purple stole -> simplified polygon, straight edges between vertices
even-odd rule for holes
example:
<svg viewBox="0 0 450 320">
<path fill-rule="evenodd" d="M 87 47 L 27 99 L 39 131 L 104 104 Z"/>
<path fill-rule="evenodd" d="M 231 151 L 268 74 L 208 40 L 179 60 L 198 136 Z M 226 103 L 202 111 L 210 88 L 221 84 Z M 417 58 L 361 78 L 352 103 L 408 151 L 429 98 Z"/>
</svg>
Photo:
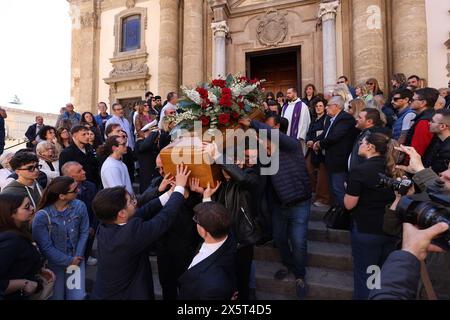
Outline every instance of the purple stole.
<svg viewBox="0 0 450 320">
<path fill-rule="evenodd" d="M 292 118 L 291 120 L 287 119 L 290 121 L 291 125 L 289 136 L 294 138 L 297 139 L 300 119 L 303 103 L 301 100 L 295 104 L 293 113 Z M 287 102 L 282 108 L 282 115 L 283 117 L 289 104 Z"/>
</svg>

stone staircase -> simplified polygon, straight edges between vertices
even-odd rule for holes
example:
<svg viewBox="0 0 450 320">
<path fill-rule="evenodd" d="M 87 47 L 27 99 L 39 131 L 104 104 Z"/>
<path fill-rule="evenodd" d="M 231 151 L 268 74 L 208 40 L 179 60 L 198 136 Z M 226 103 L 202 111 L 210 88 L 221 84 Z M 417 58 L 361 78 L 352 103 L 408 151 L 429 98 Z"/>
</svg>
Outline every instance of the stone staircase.
<svg viewBox="0 0 450 320">
<path fill-rule="evenodd" d="M 347 300 L 352 299 L 353 289 L 353 281 L 352 262 L 350 242 L 350 235 L 348 231 L 328 230 L 321 220 L 327 210 L 312 207 L 308 233 L 308 257 L 307 280 L 309 287 L 309 293 L 307 299 L 314 300 Z M 270 245 L 256 247 L 254 259 L 256 264 L 256 294 L 258 299 L 277 300 L 293 300 L 297 299 L 295 291 L 295 280 L 292 274 L 282 281 L 276 280 L 272 277 L 281 266 L 279 254 L 277 249 Z"/>
</svg>

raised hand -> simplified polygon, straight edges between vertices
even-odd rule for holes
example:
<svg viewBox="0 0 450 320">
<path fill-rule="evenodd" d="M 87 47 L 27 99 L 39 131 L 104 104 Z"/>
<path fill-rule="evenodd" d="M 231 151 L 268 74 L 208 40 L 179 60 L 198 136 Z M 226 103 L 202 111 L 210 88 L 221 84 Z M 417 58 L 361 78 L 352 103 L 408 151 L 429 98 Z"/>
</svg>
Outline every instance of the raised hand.
<svg viewBox="0 0 450 320">
<path fill-rule="evenodd" d="M 191 178 L 190 181 L 190 190 L 197 193 L 202 194 L 204 193 L 205 189 L 201 187 L 200 186 L 200 179 L 196 178 Z"/>
<path fill-rule="evenodd" d="M 409 164 L 408 166 L 397 165 L 396 168 L 397 168 L 409 173 L 414 174 L 421 171 L 425 169 L 422 162 L 421 157 L 413 147 L 409 147 L 401 145 L 400 147 L 395 147 L 395 149 L 408 155 L 410 159 Z"/>
<path fill-rule="evenodd" d="M 207 188 L 204 190 L 203 197 L 206 198 L 211 198 L 219 188 L 221 184 L 221 182 L 219 181 L 217 181 L 217 184 L 215 188 L 213 190 L 210 186 L 210 183 L 207 184 Z"/>
<path fill-rule="evenodd" d="M 174 181 L 174 177 L 169 177 L 172 175 L 169 173 L 165 175 L 158 189 L 159 192 L 163 192 L 167 190 L 168 186 L 170 186 Z"/>
<path fill-rule="evenodd" d="M 181 165 L 177 165 L 176 185 L 177 186 L 185 187 L 188 181 L 189 176 L 191 173 L 191 172 L 188 167 L 183 164 L 179 164 Z"/>
</svg>

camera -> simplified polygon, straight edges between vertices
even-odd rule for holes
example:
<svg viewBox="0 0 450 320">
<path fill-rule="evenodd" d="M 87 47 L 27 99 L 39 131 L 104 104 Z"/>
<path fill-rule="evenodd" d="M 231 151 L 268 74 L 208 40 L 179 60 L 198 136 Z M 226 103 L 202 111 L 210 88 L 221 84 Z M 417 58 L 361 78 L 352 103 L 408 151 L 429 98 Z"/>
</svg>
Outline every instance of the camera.
<svg viewBox="0 0 450 320">
<path fill-rule="evenodd" d="M 382 188 L 389 188 L 393 190 L 398 192 L 402 196 L 406 195 L 413 184 L 413 180 L 407 179 L 397 180 L 389 177 L 381 173 L 379 173 L 379 175 L 380 179 L 378 184 L 377 187 Z"/>
<path fill-rule="evenodd" d="M 450 197 L 441 190 L 434 187 L 431 187 L 427 189 L 428 200 L 423 201 L 415 196 L 406 196 L 402 197 L 396 209 L 397 217 L 403 222 L 410 223 L 417 226 L 420 229 L 426 229 L 438 223 L 442 222 L 447 223 L 450 227 Z M 445 250 L 450 251 L 450 229 L 433 240 L 432 243 L 440 247 Z"/>
</svg>

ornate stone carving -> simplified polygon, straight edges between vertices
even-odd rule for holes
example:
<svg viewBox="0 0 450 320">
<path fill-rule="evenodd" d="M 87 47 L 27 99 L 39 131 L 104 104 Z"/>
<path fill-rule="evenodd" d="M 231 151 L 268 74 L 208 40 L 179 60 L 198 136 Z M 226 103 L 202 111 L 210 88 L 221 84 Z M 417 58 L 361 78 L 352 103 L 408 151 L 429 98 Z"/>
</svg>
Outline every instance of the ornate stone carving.
<svg viewBox="0 0 450 320">
<path fill-rule="evenodd" d="M 322 21 L 326 21 L 331 19 L 333 20 L 336 18 L 337 10 L 339 6 L 339 0 L 335 1 L 329 2 L 321 2 L 319 7 L 318 18 Z"/>
<path fill-rule="evenodd" d="M 145 63 L 139 63 L 136 61 L 127 61 L 120 64 L 115 65 L 113 69 L 110 73 L 110 78 L 114 78 L 126 76 L 130 76 L 147 75 L 149 70 L 147 64 Z"/>
<path fill-rule="evenodd" d="M 130 9 L 135 7 L 135 4 L 136 0 L 127 0 L 126 2 L 126 6 L 129 10 Z"/>
<path fill-rule="evenodd" d="M 226 21 L 221 21 L 219 22 L 213 23 L 212 22 L 211 27 L 213 31 L 213 35 L 216 37 L 226 37 L 229 31 L 229 29 Z"/>
<path fill-rule="evenodd" d="M 288 31 L 288 25 L 287 21 L 285 17 L 288 14 L 285 12 L 279 12 L 275 9 L 269 9 L 263 17 L 259 18 L 260 21 L 257 30 L 257 37 L 261 44 L 268 46 L 276 46 L 284 41 L 287 35 Z"/>
</svg>

